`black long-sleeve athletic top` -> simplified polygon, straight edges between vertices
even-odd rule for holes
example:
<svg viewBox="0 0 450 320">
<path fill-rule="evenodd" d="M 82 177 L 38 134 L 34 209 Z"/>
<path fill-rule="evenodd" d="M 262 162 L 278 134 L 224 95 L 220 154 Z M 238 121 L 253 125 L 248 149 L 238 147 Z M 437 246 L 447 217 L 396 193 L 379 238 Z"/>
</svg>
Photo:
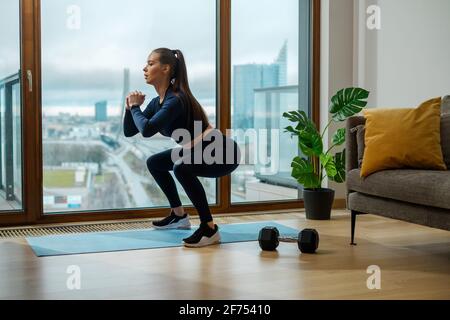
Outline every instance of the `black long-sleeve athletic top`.
<svg viewBox="0 0 450 320">
<path fill-rule="evenodd" d="M 192 138 L 194 138 L 193 128 L 187 128 L 187 119 L 189 110 L 186 110 L 180 98 L 173 91 L 170 85 L 166 92 L 163 102 L 161 104 L 159 96 L 151 100 L 143 112 L 138 105 L 131 107 L 131 110 L 126 109 L 124 120 L 124 135 L 127 137 L 131 137 L 140 132 L 143 137 L 150 137 L 159 132 L 159 133 L 170 138 L 174 130 L 181 128 L 188 130 L 190 133 Z M 203 132 L 205 129 L 204 124 L 202 130 Z M 180 143 L 180 141 L 175 142 Z"/>
</svg>

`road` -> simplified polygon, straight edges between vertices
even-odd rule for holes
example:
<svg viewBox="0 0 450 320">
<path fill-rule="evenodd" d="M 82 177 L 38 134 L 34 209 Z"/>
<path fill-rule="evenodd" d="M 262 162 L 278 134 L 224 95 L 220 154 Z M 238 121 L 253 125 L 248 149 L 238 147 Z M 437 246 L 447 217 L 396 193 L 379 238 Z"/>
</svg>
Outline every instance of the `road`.
<svg viewBox="0 0 450 320">
<path fill-rule="evenodd" d="M 110 159 L 110 161 L 116 165 L 121 179 L 125 181 L 125 185 L 129 188 L 129 192 L 136 207 L 149 207 L 153 205 L 141 183 L 142 182 L 149 182 L 150 176 L 146 177 L 142 177 L 134 172 L 123 159 L 123 156 L 130 150 L 130 146 L 122 141 L 122 145 L 118 153 L 114 153 L 117 151 L 113 151 L 102 142 L 98 140 L 85 140 L 81 141 L 73 140 L 45 140 L 44 144 L 58 144 L 89 145 L 97 145 L 100 147 L 104 148 Z"/>
</svg>

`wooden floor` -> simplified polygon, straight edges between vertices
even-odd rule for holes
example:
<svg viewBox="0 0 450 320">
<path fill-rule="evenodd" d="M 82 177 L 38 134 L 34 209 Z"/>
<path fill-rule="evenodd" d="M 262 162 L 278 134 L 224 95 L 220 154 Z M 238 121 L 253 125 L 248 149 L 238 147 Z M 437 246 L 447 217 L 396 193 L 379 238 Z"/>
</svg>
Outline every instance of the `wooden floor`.
<svg viewBox="0 0 450 320">
<path fill-rule="evenodd" d="M 219 218 L 215 220 L 219 223 L 228 223 L 271 220 L 299 229 L 310 227 L 317 229 L 320 235 L 320 242 L 317 254 L 301 254 L 295 243 L 281 243 L 277 252 L 262 252 L 256 242 L 226 244 L 198 249 L 189 249 L 185 247 L 37 258 L 23 239 L 0 240 L 0 299 L 326 299 L 450 299 L 450 232 L 371 215 L 359 216 L 357 226 L 357 246 L 349 246 L 350 221 L 348 212 L 335 210 L 330 221 L 306 221 L 303 212 Z M 66 269 L 71 265 L 78 265 L 81 271 L 81 290 L 68 290 L 66 283 L 69 276 Z M 381 289 L 368 290 L 366 282 L 369 276 L 366 268 L 375 264 L 381 268 Z"/>
</svg>

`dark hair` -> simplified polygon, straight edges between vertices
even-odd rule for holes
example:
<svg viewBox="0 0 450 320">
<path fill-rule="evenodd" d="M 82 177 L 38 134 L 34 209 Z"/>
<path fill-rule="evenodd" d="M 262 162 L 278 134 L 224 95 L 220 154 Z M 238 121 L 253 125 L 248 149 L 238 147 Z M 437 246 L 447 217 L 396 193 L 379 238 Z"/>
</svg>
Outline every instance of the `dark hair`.
<svg viewBox="0 0 450 320">
<path fill-rule="evenodd" d="M 159 48 L 152 51 L 152 53 L 159 53 L 159 60 L 161 64 L 166 64 L 170 65 L 171 74 L 170 79 L 170 84 L 175 95 L 181 99 L 183 105 L 187 110 L 187 128 L 193 132 L 194 124 L 194 120 L 202 121 L 202 131 L 206 130 L 209 123 L 208 118 L 203 108 L 193 95 L 189 86 L 186 66 L 183 54 L 179 49 L 173 50 L 166 48 Z"/>
</svg>

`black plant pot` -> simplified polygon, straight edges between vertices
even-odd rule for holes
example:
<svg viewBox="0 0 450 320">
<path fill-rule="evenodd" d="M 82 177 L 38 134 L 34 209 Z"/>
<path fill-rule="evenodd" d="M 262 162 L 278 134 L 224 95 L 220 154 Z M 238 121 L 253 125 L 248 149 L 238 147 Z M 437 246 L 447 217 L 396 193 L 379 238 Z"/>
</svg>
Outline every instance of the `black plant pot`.
<svg viewBox="0 0 450 320">
<path fill-rule="evenodd" d="M 331 210 L 335 194 L 334 190 L 326 188 L 322 188 L 318 189 L 303 189 L 303 196 L 306 214 L 306 219 L 317 220 L 329 220 L 331 216 Z"/>
</svg>

